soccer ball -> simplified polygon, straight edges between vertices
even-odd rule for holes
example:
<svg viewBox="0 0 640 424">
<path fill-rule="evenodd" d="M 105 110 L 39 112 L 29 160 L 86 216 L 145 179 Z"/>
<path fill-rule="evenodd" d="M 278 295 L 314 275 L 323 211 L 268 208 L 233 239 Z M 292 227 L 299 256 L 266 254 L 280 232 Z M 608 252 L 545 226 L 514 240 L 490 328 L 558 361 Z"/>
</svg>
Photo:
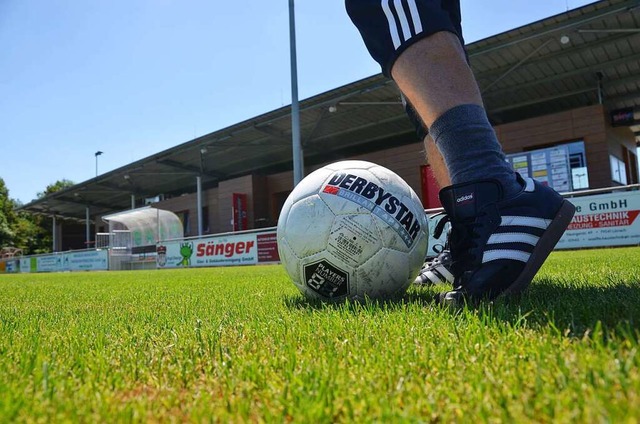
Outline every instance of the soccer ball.
<svg viewBox="0 0 640 424">
<path fill-rule="evenodd" d="M 428 243 L 428 220 L 419 198 L 406 182 L 387 168 L 366 161 L 343 161 L 328 165 L 310 174 L 297 185 L 285 202 L 278 220 L 277 233 L 279 255 L 284 267 L 298 289 L 309 298 L 332 301 L 374 299 L 383 300 L 401 296 L 416 277 L 423 263 Z"/>
</svg>

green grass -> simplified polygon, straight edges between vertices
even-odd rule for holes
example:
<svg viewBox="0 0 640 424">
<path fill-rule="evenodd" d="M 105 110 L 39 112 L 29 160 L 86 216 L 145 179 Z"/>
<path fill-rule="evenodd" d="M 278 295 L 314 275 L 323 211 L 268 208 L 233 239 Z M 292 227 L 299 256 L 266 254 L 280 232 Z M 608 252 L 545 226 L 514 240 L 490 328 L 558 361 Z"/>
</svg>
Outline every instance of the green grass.
<svg viewBox="0 0 640 424">
<path fill-rule="evenodd" d="M 527 422 L 640 422 L 640 248 L 553 253 L 526 294 L 520 298 L 457 312 L 431 304 L 430 297 L 443 288 L 411 288 L 404 302 L 385 304 L 316 305 L 305 302 L 279 266 L 133 272 L 0 275 L 0 422 L 220 421 L 225 422 L 404 422 L 456 421 Z"/>
</svg>

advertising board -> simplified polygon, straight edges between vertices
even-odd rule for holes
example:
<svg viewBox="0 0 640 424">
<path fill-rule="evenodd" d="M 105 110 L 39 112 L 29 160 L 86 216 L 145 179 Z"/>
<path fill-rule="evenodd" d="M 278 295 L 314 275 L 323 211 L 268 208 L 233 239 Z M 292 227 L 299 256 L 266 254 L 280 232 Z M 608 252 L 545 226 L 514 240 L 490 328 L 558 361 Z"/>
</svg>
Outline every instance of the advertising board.
<svg viewBox="0 0 640 424">
<path fill-rule="evenodd" d="M 257 234 L 242 234 L 240 235 L 214 236 L 182 241 L 171 241 L 158 243 L 156 247 L 158 268 L 170 268 L 216 266 L 249 265 L 258 263 Z"/>
<path fill-rule="evenodd" d="M 14 259 L 6 261 L 5 270 L 8 273 L 14 273 L 18 272 L 19 261 Z"/>
<path fill-rule="evenodd" d="M 65 253 L 63 260 L 63 270 L 74 271 L 85 271 L 108 270 L 108 251 L 104 250 L 93 250 L 95 251 L 73 252 Z"/>
<path fill-rule="evenodd" d="M 258 257 L 258 263 L 262 263 L 277 262 L 280 260 L 279 255 L 277 243 L 277 235 L 275 231 L 271 232 L 263 233 L 257 235 Z"/>
<path fill-rule="evenodd" d="M 576 207 L 576 213 L 567 230 L 557 245 L 555 249 L 568 249 L 594 247 L 627 246 L 640 244 L 640 220 L 638 216 L 640 212 L 640 191 L 635 191 L 579 197 L 569 199 Z"/>
<path fill-rule="evenodd" d="M 36 263 L 35 258 L 21 258 L 20 261 L 20 272 L 23 273 L 35 272 Z M 34 269 L 32 271 L 32 265 Z"/>
<path fill-rule="evenodd" d="M 37 272 L 58 272 L 63 270 L 63 260 L 62 255 L 47 255 L 45 256 L 41 256 L 36 258 L 36 268 Z"/>
</svg>

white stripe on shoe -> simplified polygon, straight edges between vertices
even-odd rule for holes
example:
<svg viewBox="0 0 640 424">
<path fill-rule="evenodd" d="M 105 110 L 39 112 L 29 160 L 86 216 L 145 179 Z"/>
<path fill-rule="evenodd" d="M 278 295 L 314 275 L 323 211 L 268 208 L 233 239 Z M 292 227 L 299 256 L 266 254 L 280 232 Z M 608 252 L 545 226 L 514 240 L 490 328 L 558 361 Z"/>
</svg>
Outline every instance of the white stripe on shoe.
<svg viewBox="0 0 640 424">
<path fill-rule="evenodd" d="M 540 218 L 517 216 L 503 216 L 501 222 L 500 226 L 514 226 L 531 227 L 546 230 L 552 221 L 553 220 Z"/>
<path fill-rule="evenodd" d="M 487 243 L 488 244 L 515 243 L 525 243 L 535 247 L 540 237 L 526 233 L 499 233 L 491 235 Z"/>
<path fill-rule="evenodd" d="M 513 249 L 501 249 L 495 245 L 510 243 L 520 243 L 529 245 L 535 247 L 540 239 L 539 236 L 525 232 L 510 232 L 506 233 L 495 233 L 490 236 L 486 245 L 493 245 L 483 255 L 482 263 L 485 263 L 502 259 L 519 261 L 526 263 L 531 255 L 529 252 Z M 552 220 L 532 217 L 520 216 L 503 216 L 500 227 L 511 226 L 515 226 L 533 229 L 539 229 L 546 230 L 549 226 Z"/>
<path fill-rule="evenodd" d="M 381 0 L 381 5 L 388 22 L 389 27 L 389 31 L 395 48 L 396 50 L 401 44 L 401 43 L 396 23 L 395 18 L 389 4 L 391 0 Z"/>
<path fill-rule="evenodd" d="M 452 284 L 455 278 L 451 272 L 443 265 L 441 265 L 435 268 L 435 270 L 448 282 Z"/>
<path fill-rule="evenodd" d="M 535 183 L 533 179 L 528 177 L 524 179 L 526 186 L 524 190 L 526 192 L 533 192 L 535 189 Z"/>
<path fill-rule="evenodd" d="M 502 259 L 514 260 L 526 263 L 529 259 L 530 253 L 525 252 L 516 250 L 489 250 L 484 252 L 482 262 L 483 264 L 489 262 Z"/>
<path fill-rule="evenodd" d="M 433 271 L 430 270 L 423 274 L 426 279 L 431 283 L 436 283 L 440 281 L 440 277 L 433 272 Z"/>
<path fill-rule="evenodd" d="M 425 272 L 421 273 L 419 277 L 424 284 L 425 280 L 432 284 L 448 283 L 453 284 L 454 276 L 448 271 L 444 265 L 440 265 L 430 269 Z"/>
</svg>

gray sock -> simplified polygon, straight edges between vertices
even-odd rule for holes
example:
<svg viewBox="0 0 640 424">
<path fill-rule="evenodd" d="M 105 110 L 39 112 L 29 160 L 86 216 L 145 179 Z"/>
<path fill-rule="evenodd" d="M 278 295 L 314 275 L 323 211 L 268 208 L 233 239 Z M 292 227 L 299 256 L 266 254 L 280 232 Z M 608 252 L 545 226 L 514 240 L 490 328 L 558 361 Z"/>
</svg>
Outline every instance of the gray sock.
<svg viewBox="0 0 640 424">
<path fill-rule="evenodd" d="M 522 188 L 515 178 L 515 174 L 511 167 L 505 160 L 505 156 L 493 129 L 489 122 L 483 107 L 472 104 L 466 104 L 452 108 L 439 117 L 429 129 L 430 133 L 443 157 L 448 169 L 452 183 L 457 184 L 486 179 L 497 179 L 502 183 L 505 196 L 510 196 L 519 192 Z"/>
</svg>

